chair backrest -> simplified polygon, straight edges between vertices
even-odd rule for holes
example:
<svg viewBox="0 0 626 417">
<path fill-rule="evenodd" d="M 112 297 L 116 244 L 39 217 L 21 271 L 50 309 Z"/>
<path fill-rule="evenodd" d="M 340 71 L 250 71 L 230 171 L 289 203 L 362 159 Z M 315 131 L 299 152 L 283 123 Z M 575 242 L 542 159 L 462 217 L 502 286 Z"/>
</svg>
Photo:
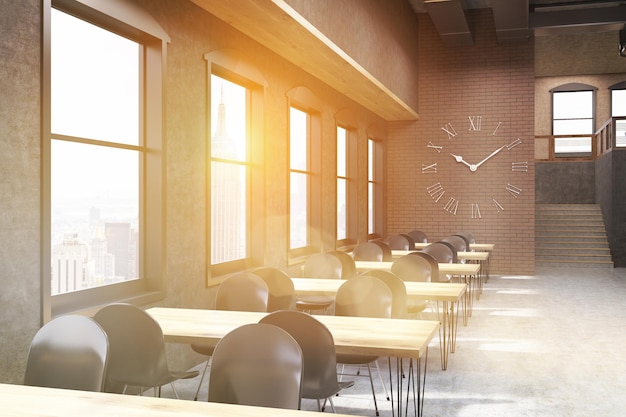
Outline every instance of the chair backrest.
<svg viewBox="0 0 626 417">
<path fill-rule="evenodd" d="M 377 278 L 372 276 L 358 276 L 346 281 L 338 288 L 335 299 L 335 315 L 342 316 L 390 318 L 392 310 L 392 294 L 391 290 L 384 282 Z"/>
<path fill-rule="evenodd" d="M 468 243 L 468 245 L 471 244 L 476 243 L 475 237 L 473 233 L 474 232 L 466 231 L 462 231 L 455 233 L 455 234 L 465 238 Z"/>
<path fill-rule="evenodd" d="M 427 259 L 409 254 L 401 257 L 394 260 L 391 266 L 391 271 L 397 276 L 404 281 L 425 282 L 430 282 L 432 278 L 433 274 L 430 262 Z"/>
<path fill-rule="evenodd" d="M 408 307 L 406 287 L 403 280 L 390 271 L 384 270 L 372 270 L 362 273 L 363 275 L 376 277 L 382 281 L 388 286 L 392 293 L 392 307 L 391 318 L 398 318 L 402 319 L 407 317 L 407 311 Z"/>
<path fill-rule="evenodd" d="M 441 239 L 440 241 L 444 242 L 449 243 L 453 246 L 457 253 L 458 252 L 464 252 L 468 250 L 468 248 L 467 241 L 463 237 L 456 235 L 450 235 Z"/>
<path fill-rule="evenodd" d="M 303 276 L 317 278 L 341 279 L 342 275 L 342 264 L 339 258 L 329 253 L 317 253 L 309 256 L 304 263 L 303 272 Z"/>
<path fill-rule="evenodd" d="M 108 339 L 104 330 L 90 317 L 74 315 L 56 317 L 47 323 L 37 331 L 31 343 L 27 358 L 24 379 L 24 385 L 91 391 L 102 391 L 104 387 L 109 349 Z"/>
<path fill-rule="evenodd" d="M 277 268 L 268 266 L 263 266 L 250 271 L 258 276 L 268 285 L 269 293 L 266 310 L 269 312 L 280 310 L 284 310 L 295 309 L 295 291 L 293 282 L 287 273 Z"/>
<path fill-rule="evenodd" d="M 380 246 L 383 251 L 383 257 L 382 261 L 390 261 L 394 258 L 393 257 L 390 246 L 385 242 L 381 240 L 377 239 L 378 240 L 372 240 L 371 242 L 379 246 Z"/>
<path fill-rule="evenodd" d="M 414 250 L 414 244 L 411 246 L 411 242 L 407 236 L 400 234 L 389 236 L 386 240 L 386 242 L 392 250 Z"/>
<path fill-rule="evenodd" d="M 431 280 L 436 280 L 436 277 L 439 276 L 439 270 L 438 261 L 430 254 L 426 252 L 424 252 L 420 250 L 421 251 L 415 251 L 410 253 L 410 255 L 415 256 L 421 257 L 427 260 L 429 263 L 431 267 Z"/>
<path fill-rule="evenodd" d="M 263 323 L 242 325 L 227 334 L 217 343 L 213 354 L 209 380 L 208 401 L 215 402 L 292 409 L 300 409 L 303 371 L 303 357 L 301 349 L 296 340 L 284 330 L 276 326 Z"/>
<path fill-rule="evenodd" d="M 429 244 L 429 245 L 422 249 L 422 252 L 427 253 L 434 257 L 438 263 L 455 263 L 456 257 L 456 252 L 450 243 L 443 242 L 438 241 Z"/>
<path fill-rule="evenodd" d="M 109 361 L 107 371 L 107 382 L 115 382 L 132 386 L 149 387 L 154 387 L 162 385 L 164 380 L 169 379 L 170 372 L 168 367 L 163 334 L 159 324 L 145 311 L 133 305 L 121 303 L 116 303 L 105 306 L 94 315 L 94 319 L 99 323 L 106 332 L 109 340 Z"/>
<path fill-rule="evenodd" d="M 288 332 L 298 343 L 302 351 L 304 362 L 304 370 L 302 386 L 302 398 L 321 399 L 336 394 L 338 385 L 337 378 L 336 355 L 333 337 L 326 326 L 311 315 L 300 311 L 286 310 L 272 313 L 264 317 L 260 322 L 277 326 Z"/>
<path fill-rule="evenodd" d="M 357 275 L 356 267 L 354 258 L 345 252 L 341 251 L 331 251 L 329 253 L 337 257 L 340 261 L 342 265 L 341 278 L 344 279 L 348 279 L 353 277 Z"/>
<path fill-rule="evenodd" d="M 215 307 L 217 310 L 250 311 L 263 312 L 267 311 L 269 295 L 269 290 L 268 286 L 262 278 L 255 274 L 250 272 L 241 272 L 230 276 L 221 283 L 217 290 Z"/>
<path fill-rule="evenodd" d="M 414 242 L 419 243 L 427 243 L 428 241 L 427 235 L 422 231 L 418 230 L 413 230 L 407 233 L 407 234 L 413 238 Z"/>
<path fill-rule="evenodd" d="M 353 250 L 352 254 L 354 261 L 383 261 L 383 248 L 379 245 L 373 242 L 363 242 L 356 245 Z"/>
</svg>

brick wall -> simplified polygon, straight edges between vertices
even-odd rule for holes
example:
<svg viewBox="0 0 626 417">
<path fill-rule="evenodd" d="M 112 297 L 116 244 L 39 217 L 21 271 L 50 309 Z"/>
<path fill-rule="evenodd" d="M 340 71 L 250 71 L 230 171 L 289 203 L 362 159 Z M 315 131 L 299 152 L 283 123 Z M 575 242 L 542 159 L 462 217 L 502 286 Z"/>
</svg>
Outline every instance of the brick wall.
<svg viewBox="0 0 626 417">
<path fill-rule="evenodd" d="M 534 50 L 532 41 L 501 45 L 497 43 L 491 12 L 487 9 L 470 11 L 469 17 L 474 36 L 474 47 L 446 48 L 442 43 L 428 16 L 421 14 L 419 24 L 419 122 L 390 122 L 388 133 L 389 143 L 387 154 L 387 234 L 395 234 L 417 228 L 425 231 L 432 241 L 461 230 L 471 230 L 479 242 L 496 243 L 491 272 L 501 274 L 533 274 L 534 268 Z M 519 138 L 522 143 L 499 152 L 473 172 L 466 166 L 456 161 L 450 153 L 460 155 L 471 164 L 477 163 L 503 145 L 512 144 Z M 528 167 L 526 172 L 513 172 L 512 162 L 526 162 Z M 444 192 L 437 202 L 438 193 L 427 189 L 441 183 Z M 422 173 L 422 167 L 436 163 L 437 172 Z M 441 127 L 453 128 L 456 134 L 451 138 Z M 472 130 L 469 116 L 477 129 L 480 124 L 480 130 Z M 514 185 L 510 192 L 506 190 L 508 184 Z M 428 144 L 440 147 L 439 152 Z"/>
</svg>

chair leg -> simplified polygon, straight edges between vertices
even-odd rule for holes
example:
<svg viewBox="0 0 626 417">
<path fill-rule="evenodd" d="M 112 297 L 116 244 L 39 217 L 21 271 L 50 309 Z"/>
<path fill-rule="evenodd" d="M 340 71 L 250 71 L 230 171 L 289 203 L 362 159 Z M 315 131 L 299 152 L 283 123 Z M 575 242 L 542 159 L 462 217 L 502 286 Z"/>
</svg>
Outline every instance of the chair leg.
<svg viewBox="0 0 626 417">
<path fill-rule="evenodd" d="M 170 384 L 173 391 L 176 399 L 180 399 L 180 398 L 174 384 L 174 382 L 173 380 Z"/>
<path fill-rule="evenodd" d="M 375 362 L 377 370 L 378 375 L 381 383 L 385 392 L 386 398 L 389 402 L 390 398 L 390 397 L 383 379 L 380 369 L 379 364 L 377 359 Z"/>
<path fill-rule="evenodd" d="M 329 397 L 328 400 L 331 406 L 331 408 L 332 412 L 336 414 L 336 412 L 333 401 L 332 402 L 332 398 Z M 326 400 L 325 401 L 326 403 Z"/>
<path fill-rule="evenodd" d="M 197 389 L 194 397 L 194 401 L 197 401 L 200 389 L 206 373 L 208 368 L 209 368 L 211 360 L 212 360 L 212 356 L 206 359 L 208 360 L 205 363 L 205 365 L 199 381 Z"/>
<path fill-rule="evenodd" d="M 374 404 L 375 406 L 376 416 L 380 416 L 379 411 L 377 405 L 376 397 L 374 388 L 373 381 L 370 364 L 368 362 L 367 366 L 371 388 L 373 396 Z"/>
</svg>

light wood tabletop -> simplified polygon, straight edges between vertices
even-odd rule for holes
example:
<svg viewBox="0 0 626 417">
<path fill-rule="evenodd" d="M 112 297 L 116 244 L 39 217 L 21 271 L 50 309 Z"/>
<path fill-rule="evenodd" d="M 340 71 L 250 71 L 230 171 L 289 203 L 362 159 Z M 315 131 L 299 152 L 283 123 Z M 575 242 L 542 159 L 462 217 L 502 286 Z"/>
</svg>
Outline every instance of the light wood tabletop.
<svg viewBox="0 0 626 417">
<path fill-rule="evenodd" d="M 318 412 L 269 408 L 216 403 L 203 401 L 193 401 L 163 398 L 148 396 L 128 395 L 50 388 L 5 384 L 0 384 L 0 402 L 2 406 L 2 415 L 17 417 L 111 417 L 237 417 L 308 417 L 319 416 Z"/>
<path fill-rule="evenodd" d="M 486 251 L 461 251 L 456 253 L 459 260 L 475 261 L 482 262 L 486 262 L 489 258 L 490 252 Z M 418 250 L 392 250 L 392 257 L 399 257 L 407 255 Z"/>
<path fill-rule="evenodd" d="M 467 284 L 463 283 L 419 282 L 407 282 L 405 284 L 407 296 L 415 299 L 433 301 L 437 303 L 437 310 L 441 302 L 441 319 L 440 340 L 440 355 L 443 369 L 447 369 L 448 353 L 455 351 L 458 315 L 458 306 L 466 291 Z M 333 297 L 344 280 L 335 279 L 309 278 L 291 278 L 297 295 L 322 295 Z M 467 316 L 464 308 L 464 324 L 467 324 Z"/>
<path fill-rule="evenodd" d="M 483 243 L 471 243 L 470 246 L 470 250 L 479 251 L 493 251 L 495 248 L 495 244 Z M 432 243 L 433 242 L 425 242 L 427 243 L 420 242 L 416 242 L 415 244 L 415 248 L 418 249 L 422 249 Z"/>
<path fill-rule="evenodd" d="M 439 323 L 435 321 L 409 320 L 320 315 L 313 316 L 326 325 L 334 337 L 337 353 L 344 353 L 411 358 L 419 358 L 423 356 L 439 327 Z M 146 310 L 161 326 L 166 341 L 188 344 L 201 344 L 213 346 L 227 333 L 242 325 L 256 322 L 269 313 L 175 308 L 154 307 Z"/>
<path fill-rule="evenodd" d="M 444 274 L 459 275 L 476 276 L 480 270 L 480 264 L 476 263 L 439 263 L 439 273 Z M 355 261 L 355 266 L 358 271 L 375 270 L 391 270 L 392 261 Z"/>
<path fill-rule="evenodd" d="M 457 302 L 462 298 L 468 285 L 464 283 L 428 282 L 408 282 L 404 282 L 408 296 L 416 299 L 440 301 Z M 334 297 L 340 285 L 346 281 L 337 279 L 311 278 L 292 278 L 296 294 L 303 295 L 325 295 Z"/>
</svg>

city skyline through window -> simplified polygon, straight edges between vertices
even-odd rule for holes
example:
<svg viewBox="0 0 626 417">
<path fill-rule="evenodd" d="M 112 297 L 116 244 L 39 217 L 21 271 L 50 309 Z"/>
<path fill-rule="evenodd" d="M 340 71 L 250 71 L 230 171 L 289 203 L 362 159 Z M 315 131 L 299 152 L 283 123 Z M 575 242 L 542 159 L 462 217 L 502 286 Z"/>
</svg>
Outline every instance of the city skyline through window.
<svg viewBox="0 0 626 417">
<path fill-rule="evenodd" d="M 129 280 L 138 279 L 140 272 L 140 246 L 139 231 L 141 147 L 140 102 L 141 45 L 135 42 L 53 8 L 51 20 L 51 294 L 55 295 Z"/>
</svg>

